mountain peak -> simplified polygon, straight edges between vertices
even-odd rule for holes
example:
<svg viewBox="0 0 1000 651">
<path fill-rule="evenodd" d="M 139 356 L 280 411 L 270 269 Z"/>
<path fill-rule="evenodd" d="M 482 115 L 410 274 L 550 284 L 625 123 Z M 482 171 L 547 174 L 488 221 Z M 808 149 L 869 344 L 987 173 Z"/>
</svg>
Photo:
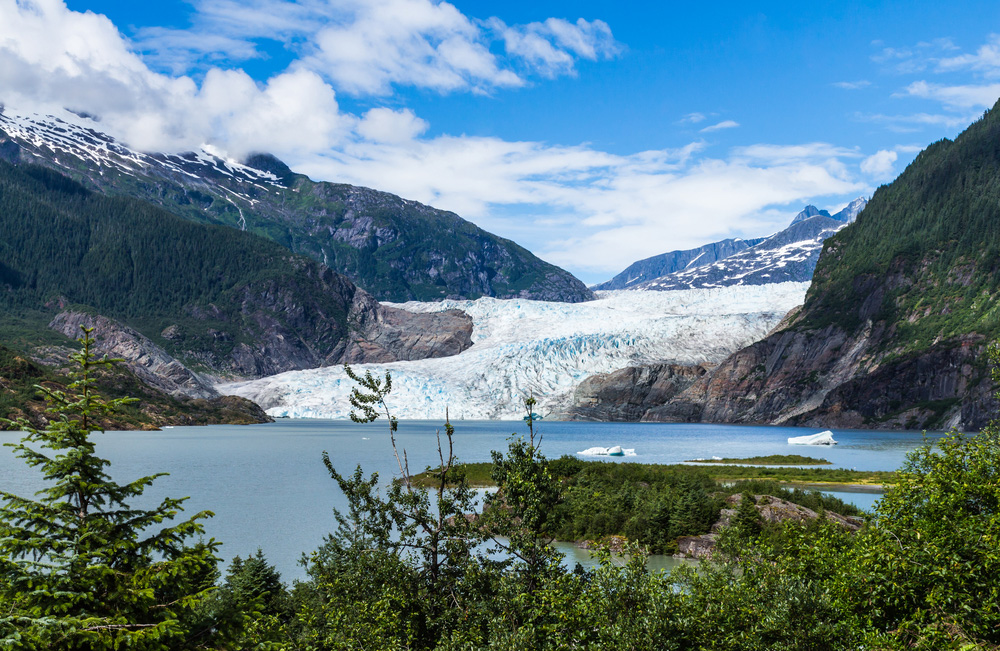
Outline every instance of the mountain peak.
<svg viewBox="0 0 1000 651">
<path fill-rule="evenodd" d="M 828 211 L 819 209 L 815 206 L 810 204 L 806 206 L 802 211 L 798 213 L 791 223 L 790 225 L 793 225 L 797 223 L 816 216 L 832 217 Z"/>
<path fill-rule="evenodd" d="M 857 217 L 860 212 L 864 209 L 867 204 L 867 200 L 863 197 L 858 197 L 852 201 L 844 208 L 833 216 L 834 219 L 848 223 L 853 222 Z"/>
</svg>

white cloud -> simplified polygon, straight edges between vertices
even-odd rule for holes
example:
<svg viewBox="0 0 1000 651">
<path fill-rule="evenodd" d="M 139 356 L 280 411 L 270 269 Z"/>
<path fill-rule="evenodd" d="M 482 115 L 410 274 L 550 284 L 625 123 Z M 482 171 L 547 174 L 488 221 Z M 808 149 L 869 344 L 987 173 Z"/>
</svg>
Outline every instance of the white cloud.
<svg viewBox="0 0 1000 651">
<path fill-rule="evenodd" d="M 851 82 L 847 81 L 836 82 L 832 85 L 836 87 L 847 90 L 857 90 L 869 87 L 873 84 L 867 80 L 860 80 Z"/>
<path fill-rule="evenodd" d="M 704 121 L 706 117 L 703 113 L 697 112 L 693 112 L 686 115 L 680 120 L 679 119 L 678 124 L 696 124 Z"/>
<path fill-rule="evenodd" d="M 938 72 L 948 72 L 956 70 L 969 69 L 983 73 L 986 77 L 993 77 L 1000 76 L 1000 34 L 991 34 L 988 42 L 980 47 L 975 54 L 965 54 L 952 57 L 942 58 L 938 63 Z"/>
<path fill-rule="evenodd" d="M 951 130 L 967 126 L 978 117 L 980 113 L 952 114 L 936 114 L 921 112 L 923 113 L 890 115 L 882 114 L 868 114 L 860 113 L 856 114 L 856 118 L 863 121 L 882 123 L 890 130 L 899 133 L 912 133 L 921 130 L 925 127 L 930 126 Z"/>
<path fill-rule="evenodd" d="M 705 127 L 700 130 L 700 133 L 707 133 L 739 127 L 741 125 L 737 122 L 732 120 L 725 120 L 713 125 Z"/>
<path fill-rule="evenodd" d="M 405 109 L 397 111 L 386 108 L 376 108 L 368 111 L 358 125 L 357 131 L 363 138 L 376 143 L 399 143 L 411 141 L 426 131 L 429 127 L 428 123 L 415 115 L 411 109 Z"/>
<path fill-rule="evenodd" d="M 675 150 L 649 151 L 621 157 L 585 147 L 554 147 L 532 142 L 509 142 L 492 138 L 443 137 L 375 148 L 363 142 L 304 164 L 302 170 L 319 178 L 334 178 L 362 185 L 375 185 L 401 195 L 454 211 L 508 237 L 522 227 L 497 216 L 499 206 L 516 206 L 521 217 L 534 216 L 532 249 L 558 265 L 612 274 L 635 260 L 672 249 L 689 247 L 734 234 L 756 235 L 776 228 L 801 208 L 800 203 L 818 197 L 854 193 L 866 187 L 854 180 L 839 156 L 858 157 L 858 153 L 818 143 L 797 147 L 758 146 L 734 151 L 726 158 L 705 157 L 702 142 Z M 788 206 L 777 218 L 765 211 L 776 206 Z M 746 154 L 750 150 L 762 154 L 756 158 Z"/>
<path fill-rule="evenodd" d="M 985 85 L 966 85 L 946 86 L 929 83 L 925 81 L 918 81 L 910 84 L 905 90 L 906 95 L 935 100 L 952 109 L 987 108 L 992 107 L 1000 96 L 1000 83 Z"/>
<path fill-rule="evenodd" d="M 894 165 L 898 157 L 897 151 L 879 150 L 879 151 L 863 160 L 860 165 L 861 171 L 876 181 L 882 181 L 889 180 L 895 176 Z"/>
<path fill-rule="evenodd" d="M 575 23 L 555 18 L 523 25 L 506 25 L 497 17 L 479 20 L 468 17 L 450 3 L 431 0 L 197 0 L 192 28 L 185 30 L 155 28 L 141 30 L 135 35 L 140 48 L 154 64 L 176 73 L 200 65 L 212 65 L 217 59 L 242 60 L 259 56 L 256 39 L 276 40 L 300 54 L 294 65 L 320 73 L 340 91 L 358 95 L 388 95 L 394 86 L 416 86 L 444 93 L 465 91 L 480 92 L 524 86 L 534 74 L 548 78 L 575 73 L 576 60 L 610 58 L 621 50 L 605 21 L 578 19 Z M 503 44 L 502 54 L 493 47 L 498 42 Z"/>
<path fill-rule="evenodd" d="M 602 20 L 588 21 L 581 18 L 574 24 L 562 19 L 550 18 L 545 21 L 508 27 L 497 18 L 490 20 L 491 27 L 503 36 L 507 53 L 524 61 L 545 76 L 552 77 L 563 74 L 575 74 L 575 57 L 591 60 L 614 57 L 620 50 L 620 46 L 615 42 L 609 26 Z"/>
</svg>

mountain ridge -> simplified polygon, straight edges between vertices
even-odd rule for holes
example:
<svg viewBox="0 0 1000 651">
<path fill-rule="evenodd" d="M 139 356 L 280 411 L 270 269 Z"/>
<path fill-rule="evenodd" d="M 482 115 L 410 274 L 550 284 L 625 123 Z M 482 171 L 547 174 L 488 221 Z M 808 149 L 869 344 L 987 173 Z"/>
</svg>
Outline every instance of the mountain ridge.
<svg viewBox="0 0 1000 651">
<path fill-rule="evenodd" d="M 854 221 L 868 202 L 861 196 L 833 215 L 809 204 L 793 218 L 788 227 L 769 236 L 747 240 L 737 238 L 723 240 L 693 249 L 674 251 L 644 259 L 634 263 L 610 280 L 593 286 L 594 290 L 630 289 L 663 291 L 778 282 L 800 282 L 810 280 L 824 240 L 844 226 Z"/>
<path fill-rule="evenodd" d="M 63 118 L 22 113 L 7 106 L 0 110 L 0 157 L 14 163 L 32 162 L 53 168 L 102 193 L 143 199 L 187 219 L 201 223 L 222 224 L 261 235 L 344 274 L 380 300 L 434 300 L 485 296 L 529 298 L 575 302 L 594 298 L 583 283 L 564 270 L 543 261 L 515 243 L 482 230 L 457 215 L 373 189 L 309 180 L 269 154 L 253 154 L 243 163 L 228 160 L 209 150 L 183 154 L 146 154 L 132 150 L 97 129 L 98 124 L 84 117 L 67 115 Z"/>
</svg>

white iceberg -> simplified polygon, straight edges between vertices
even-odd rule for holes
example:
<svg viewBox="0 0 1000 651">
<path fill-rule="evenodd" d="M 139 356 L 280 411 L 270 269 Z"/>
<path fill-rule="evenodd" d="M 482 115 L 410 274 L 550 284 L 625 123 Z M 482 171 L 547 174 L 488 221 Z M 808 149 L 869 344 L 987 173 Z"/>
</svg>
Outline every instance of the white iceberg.
<svg viewBox="0 0 1000 651">
<path fill-rule="evenodd" d="M 789 445 L 825 445 L 830 446 L 838 444 L 834 439 L 831 431 L 827 430 L 816 434 L 797 437 L 791 437 L 787 439 Z"/>
<path fill-rule="evenodd" d="M 619 446 L 614 446 L 609 448 L 601 447 L 592 447 L 585 450 L 577 452 L 578 455 L 585 456 L 636 456 L 635 449 L 624 449 Z"/>
</svg>

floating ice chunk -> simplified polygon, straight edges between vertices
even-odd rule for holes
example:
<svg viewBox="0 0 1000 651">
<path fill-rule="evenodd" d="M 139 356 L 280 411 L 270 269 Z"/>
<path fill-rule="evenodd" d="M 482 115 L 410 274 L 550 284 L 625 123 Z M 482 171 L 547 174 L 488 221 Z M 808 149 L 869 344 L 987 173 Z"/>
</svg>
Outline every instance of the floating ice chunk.
<svg viewBox="0 0 1000 651">
<path fill-rule="evenodd" d="M 828 445 L 826 446 L 836 445 L 837 443 L 833 438 L 832 432 L 828 430 L 816 434 L 797 437 L 792 437 L 788 438 L 788 445 Z"/>
<path fill-rule="evenodd" d="M 600 447 L 593 447 L 583 451 L 580 451 L 576 454 L 583 456 L 636 456 L 635 449 L 624 449 L 619 446 L 614 446 L 610 448 Z"/>
</svg>

